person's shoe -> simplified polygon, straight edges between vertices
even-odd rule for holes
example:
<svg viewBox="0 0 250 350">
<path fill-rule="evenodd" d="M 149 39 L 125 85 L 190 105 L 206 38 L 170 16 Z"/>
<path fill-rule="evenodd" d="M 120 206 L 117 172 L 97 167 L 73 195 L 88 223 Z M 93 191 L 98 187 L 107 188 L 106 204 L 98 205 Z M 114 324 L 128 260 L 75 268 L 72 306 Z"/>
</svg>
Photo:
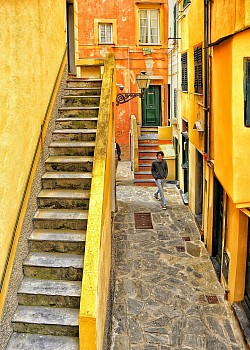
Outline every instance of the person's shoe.
<svg viewBox="0 0 250 350">
<path fill-rule="evenodd" d="M 167 206 L 162 206 L 162 209 L 165 210 L 167 209 Z"/>
<path fill-rule="evenodd" d="M 157 197 L 158 196 L 153 195 L 155 199 L 159 201 L 161 199 Z"/>
</svg>

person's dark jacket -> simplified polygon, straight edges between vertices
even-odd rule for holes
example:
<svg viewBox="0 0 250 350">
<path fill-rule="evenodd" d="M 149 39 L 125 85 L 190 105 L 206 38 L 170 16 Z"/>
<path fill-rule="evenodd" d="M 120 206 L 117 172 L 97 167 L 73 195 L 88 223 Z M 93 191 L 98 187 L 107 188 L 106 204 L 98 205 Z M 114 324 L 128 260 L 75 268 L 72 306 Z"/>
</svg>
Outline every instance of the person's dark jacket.
<svg viewBox="0 0 250 350">
<path fill-rule="evenodd" d="M 168 173 L 168 168 L 167 163 L 163 158 L 162 162 L 159 162 L 157 159 L 152 162 L 151 170 L 152 174 L 152 175 L 156 180 L 159 179 L 165 179 L 167 177 Z"/>
</svg>

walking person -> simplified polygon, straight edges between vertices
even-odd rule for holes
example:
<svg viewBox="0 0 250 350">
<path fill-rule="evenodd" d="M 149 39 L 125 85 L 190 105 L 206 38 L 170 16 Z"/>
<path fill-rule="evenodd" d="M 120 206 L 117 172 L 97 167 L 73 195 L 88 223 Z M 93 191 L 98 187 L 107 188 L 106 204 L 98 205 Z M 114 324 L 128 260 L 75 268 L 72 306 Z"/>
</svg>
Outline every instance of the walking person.
<svg viewBox="0 0 250 350">
<path fill-rule="evenodd" d="M 165 196 L 164 195 L 163 189 L 166 182 L 166 178 L 168 174 L 168 168 L 166 160 L 163 159 L 164 155 L 163 151 L 158 151 L 156 154 L 156 158 L 152 163 L 151 170 L 153 178 L 154 177 L 156 185 L 157 185 L 157 189 L 154 193 L 154 198 L 158 200 L 161 200 L 162 205 L 162 209 L 165 210 L 167 209 Z M 160 197 L 159 199 L 159 195 L 160 193 Z"/>
</svg>

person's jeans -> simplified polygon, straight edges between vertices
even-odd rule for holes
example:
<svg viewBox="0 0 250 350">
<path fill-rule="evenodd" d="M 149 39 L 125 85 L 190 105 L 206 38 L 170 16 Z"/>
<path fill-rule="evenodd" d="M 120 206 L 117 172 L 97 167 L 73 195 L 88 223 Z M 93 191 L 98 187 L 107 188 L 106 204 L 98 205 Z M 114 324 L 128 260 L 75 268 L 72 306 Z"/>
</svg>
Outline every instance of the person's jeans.
<svg viewBox="0 0 250 350">
<path fill-rule="evenodd" d="M 165 207 L 166 205 L 166 198 L 165 200 L 163 189 L 166 182 L 166 180 L 164 179 L 158 179 L 156 180 L 155 178 L 155 182 L 157 186 L 157 190 L 154 192 L 154 196 L 157 197 L 158 197 L 158 194 L 160 194 L 161 202 L 162 202 L 162 206 Z"/>
</svg>

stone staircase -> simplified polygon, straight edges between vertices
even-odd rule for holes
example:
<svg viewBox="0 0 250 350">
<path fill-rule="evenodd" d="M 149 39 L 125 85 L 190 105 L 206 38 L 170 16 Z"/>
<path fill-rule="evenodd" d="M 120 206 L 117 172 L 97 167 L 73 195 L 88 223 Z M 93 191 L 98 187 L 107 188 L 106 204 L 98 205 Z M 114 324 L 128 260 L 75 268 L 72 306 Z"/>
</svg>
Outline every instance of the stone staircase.
<svg viewBox="0 0 250 350">
<path fill-rule="evenodd" d="M 49 147 L 50 156 L 45 162 L 46 171 L 42 177 L 42 188 L 37 198 L 38 209 L 33 218 L 33 225 L 34 229 L 29 238 L 29 254 L 23 264 L 24 278 L 18 292 L 18 306 L 13 321 L 13 328 L 14 332 L 7 346 L 7 350 L 19 349 L 23 350 L 36 349 L 52 349 L 75 350 L 79 348 L 78 336 L 79 332 L 78 322 L 85 241 L 90 193 L 95 142 L 101 87 L 101 80 L 72 79 L 68 81 L 59 111 L 55 129 L 53 133 L 53 140 Z"/>
<path fill-rule="evenodd" d="M 139 171 L 134 172 L 134 184 L 137 186 L 155 186 L 154 180 L 151 174 L 151 166 L 152 162 L 156 157 L 156 153 L 159 149 L 158 142 L 158 127 L 152 128 L 151 126 L 150 128 L 142 127 L 141 130 L 141 136 L 139 136 L 138 141 L 139 165 Z"/>
</svg>

